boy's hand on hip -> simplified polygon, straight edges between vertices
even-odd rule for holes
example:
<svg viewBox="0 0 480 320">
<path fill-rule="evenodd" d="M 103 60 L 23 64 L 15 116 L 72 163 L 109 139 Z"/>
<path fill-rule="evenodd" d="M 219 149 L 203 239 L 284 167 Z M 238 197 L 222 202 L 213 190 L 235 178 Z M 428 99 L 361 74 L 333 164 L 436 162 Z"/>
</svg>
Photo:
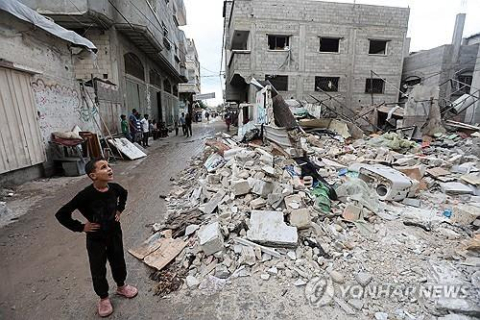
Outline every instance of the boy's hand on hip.
<svg viewBox="0 0 480 320">
<path fill-rule="evenodd" d="M 100 228 L 100 224 L 96 223 L 87 222 L 84 226 L 84 227 L 83 231 L 87 233 L 97 232 Z"/>
<path fill-rule="evenodd" d="M 120 220 L 121 212 L 117 211 L 115 217 L 115 221 L 119 222 Z"/>
</svg>

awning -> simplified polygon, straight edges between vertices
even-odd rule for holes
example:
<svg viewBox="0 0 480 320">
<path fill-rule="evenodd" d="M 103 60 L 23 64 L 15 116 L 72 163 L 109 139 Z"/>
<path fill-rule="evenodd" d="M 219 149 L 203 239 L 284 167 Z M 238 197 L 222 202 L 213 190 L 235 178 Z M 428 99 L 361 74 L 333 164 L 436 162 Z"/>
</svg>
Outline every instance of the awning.
<svg viewBox="0 0 480 320">
<path fill-rule="evenodd" d="M 16 0 L 0 0 L 0 9 L 13 15 L 19 19 L 30 23 L 57 37 L 69 42 L 75 45 L 87 48 L 95 52 L 97 51 L 96 46 L 89 40 L 72 31 L 66 29 L 62 27 Z"/>
</svg>

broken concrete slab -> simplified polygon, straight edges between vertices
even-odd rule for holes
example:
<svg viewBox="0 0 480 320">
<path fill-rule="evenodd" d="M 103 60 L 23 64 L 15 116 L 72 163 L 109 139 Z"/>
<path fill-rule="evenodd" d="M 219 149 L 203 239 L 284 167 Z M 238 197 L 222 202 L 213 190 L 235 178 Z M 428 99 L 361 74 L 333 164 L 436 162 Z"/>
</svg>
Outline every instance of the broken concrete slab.
<svg viewBox="0 0 480 320">
<path fill-rule="evenodd" d="M 441 298 L 437 300 L 436 305 L 437 310 L 441 312 L 449 312 L 461 314 L 476 317 L 480 317 L 480 305 L 472 301 L 464 299 L 454 298 Z"/>
<path fill-rule="evenodd" d="M 224 197 L 225 197 L 226 193 L 223 189 L 220 189 L 210 200 L 207 204 L 202 204 L 199 208 L 203 213 L 210 214 L 217 208 L 219 204 L 221 204 Z"/>
<path fill-rule="evenodd" d="M 355 279 L 362 287 L 365 287 L 372 281 L 373 277 L 369 274 L 364 272 L 360 272 L 354 275 Z"/>
<path fill-rule="evenodd" d="M 310 227 L 310 215 L 309 210 L 308 208 L 304 208 L 302 209 L 293 210 L 290 214 L 290 224 L 295 227 L 299 229 L 305 229 Z"/>
<path fill-rule="evenodd" d="M 185 236 L 188 236 L 192 234 L 200 228 L 200 226 L 195 224 L 193 224 L 188 226 L 187 226 L 185 230 Z"/>
<path fill-rule="evenodd" d="M 460 204 L 462 205 L 455 206 L 453 210 L 453 214 L 451 218 L 451 221 L 458 224 L 464 225 L 468 225 L 472 223 L 479 217 L 480 217 L 480 207 L 472 205 L 464 204 Z"/>
<path fill-rule="evenodd" d="M 300 209 L 305 207 L 301 196 L 297 194 L 293 194 L 295 195 L 286 196 L 284 199 L 285 204 L 288 211 Z"/>
<path fill-rule="evenodd" d="M 284 221 L 282 212 L 272 211 L 260 211 L 254 210 L 251 212 L 250 223 L 250 228 L 247 232 L 247 238 L 252 241 L 263 244 L 268 244 L 276 246 L 285 246 L 294 247 L 298 245 L 298 239 L 297 228 L 287 226 Z"/>
<path fill-rule="evenodd" d="M 448 182 L 446 183 L 440 183 L 441 190 L 445 193 L 448 194 L 454 194 L 452 195 L 459 194 L 473 194 L 474 192 L 471 188 L 464 184 L 457 182 Z"/>
<path fill-rule="evenodd" d="M 261 180 L 252 178 L 249 178 L 248 181 L 251 187 L 251 192 L 265 198 L 271 193 L 275 190 L 275 185 L 274 183 Z"/>
<path fill-rule="evenodd" d="M 199 242 L 204 252 L 207 256 L 215 253 L 222 250 L 224 248 L 224 244 L 223 237 L 220 230 L 220 226 L 218 222 L 215 222 L 201 228 L 199 232 L 198 231 Z"/>
</svg>

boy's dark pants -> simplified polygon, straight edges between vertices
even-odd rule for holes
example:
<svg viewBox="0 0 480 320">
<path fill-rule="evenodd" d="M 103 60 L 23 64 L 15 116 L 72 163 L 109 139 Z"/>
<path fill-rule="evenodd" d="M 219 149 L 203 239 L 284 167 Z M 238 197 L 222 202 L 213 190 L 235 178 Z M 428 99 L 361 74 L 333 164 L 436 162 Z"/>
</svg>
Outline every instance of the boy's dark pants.
<svg viewBox="0 0 480 320">
<path fill-rule="evenodd" d="M 106 262 L 109 261 L 113 277 L 118 286 L 123 286 L 127 275 L 121 231 L 116 231 L 108 235 L 87 235 L 87 249 L 90 265 L 91 274 L 95 293 L 102 299 L 108 297 L 108 291 L 109 287 L 106 277 Z"/>
</svg>

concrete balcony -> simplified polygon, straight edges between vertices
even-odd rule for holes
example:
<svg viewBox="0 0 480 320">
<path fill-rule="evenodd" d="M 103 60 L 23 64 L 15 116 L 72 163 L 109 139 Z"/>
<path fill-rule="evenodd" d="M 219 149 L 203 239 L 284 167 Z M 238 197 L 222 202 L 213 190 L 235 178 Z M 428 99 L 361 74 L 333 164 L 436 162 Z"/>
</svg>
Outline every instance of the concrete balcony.
<svg viewBox="0 0 480 320">
<path fill-rule="evenodd" d="M 21 0 L 21 2 L 41 14 L 53 18 L 56 23 L 61 25 L 67 29 L 86 28 L 90 26 L 106 29 L 110 28 L 114 22 L 114 7 L 106 0 L 77 0 L 73 1 L 53 0 Z"/>
<path fill-rule="evenodd" d="M 228 63 L 227 82 L 231 83 L 235 75 L 239 75 L 243 77 L 250 75 L 251 71 L 251 54 L 250 50 L 235 50 L 230 52 L 231 55 Z"/>
</svg>

